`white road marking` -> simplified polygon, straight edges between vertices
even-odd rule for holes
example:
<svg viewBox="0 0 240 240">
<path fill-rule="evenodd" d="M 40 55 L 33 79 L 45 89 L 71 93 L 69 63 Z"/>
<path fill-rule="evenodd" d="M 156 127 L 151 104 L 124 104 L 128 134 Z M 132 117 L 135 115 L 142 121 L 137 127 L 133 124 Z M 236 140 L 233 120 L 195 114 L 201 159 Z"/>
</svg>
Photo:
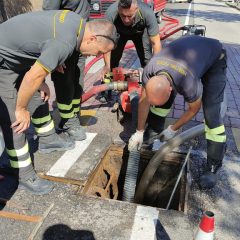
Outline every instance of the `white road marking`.
<svg viewBox="0 0 240 240">
<path fill-rule="evenodd" d="M 189 5 L 187 15 L 186 16 L 184 25 L 188 25 L 189 23 L 191 12 L 192 1 Z M 186 34 L 187 31 L 185 31 L 187 30 L 183 31 L 183 35 Z"/>
<path fill-rule="evenodd" d="M 141 206 L 137 206 L 131 236 L 130 240 L 154 240 L 156 235 L 156 224 L 158 217 L 159 212 L 158 212 L 156 208 L 150 207 Z"/>
<path fill-rule="evenodd" d="M 87 133 L 87 137 L 85 140 L 81 141 L 76 141 L 75 144 L 75 148 L 71 150 L 66 151 L 56 162 L 46 174 L 50 176 L 60 177 L 64 177 L 68 171 L 79 158 L 84 151 L 85 151 L 97 134 L 98 133 Z"/>
<path fill-rule="evenodd" d="M 188 25 L 189 23 L 189 22 L 191 11 L 192 1 L 189 5 L 188 10 L 185 21 L 184 25 Z"/>
</svg>

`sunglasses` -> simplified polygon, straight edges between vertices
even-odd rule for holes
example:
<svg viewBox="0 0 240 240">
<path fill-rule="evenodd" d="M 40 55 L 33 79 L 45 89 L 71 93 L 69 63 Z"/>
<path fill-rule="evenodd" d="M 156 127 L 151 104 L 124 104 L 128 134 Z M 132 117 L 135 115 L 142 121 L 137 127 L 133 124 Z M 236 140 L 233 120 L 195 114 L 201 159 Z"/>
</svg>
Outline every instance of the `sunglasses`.
<svg viewBox="0 0 240 240">
<path fill-rule="evenodd" d="M 115 48 L 117 45 L 118 41 L 120 37 L 120 36 L 117 32 L 114 37 L 106 36 L 107 35 L 103 35 L 99 34 L 94 36 L 98 37 L 97 36 L 103 37 L 113 42 Z"/>
</svg>

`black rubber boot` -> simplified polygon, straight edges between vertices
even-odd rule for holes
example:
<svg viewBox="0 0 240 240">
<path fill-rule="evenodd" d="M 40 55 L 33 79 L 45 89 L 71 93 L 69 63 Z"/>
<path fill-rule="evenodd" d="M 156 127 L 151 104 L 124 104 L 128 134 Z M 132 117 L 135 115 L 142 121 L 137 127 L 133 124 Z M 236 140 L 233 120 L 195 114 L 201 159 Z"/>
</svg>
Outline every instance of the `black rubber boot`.
<svg viewBox="0 0 240 240">
<path fill-rule="evenodd" d="M 71 140 L 68 136 L 60 136 L 56 133 L 52 134 L 53 135 L 39 137 L 39 148 L 38 148 L 40 153 L 44 153 L 45 154 L 50 153 L 54 151 L 64 151 L 72 149 L 75 147 L 75 142 Z"/>
<path fill-rule="evenodd" d="M 54 186 L 54 185 L 52 182 L 39 178 L 35 172 L 34 172 L 31 177 L 30 177 L 26 179 L 19 179 L 19 184 L 20 188 L 26 189 L 27 190 L 31 192 L 32 194 L 37 195 L 44 195 L 49 193 L 53 190 Z"/>
<path fill-rule="evenodd" d="M 60 125 L 59 125 L 62 130 L 63 131 L 67 133 L 72 140 L 76 141 L 80 141 L 85 140 L 87 136 L 86 137 L 86 132 L 84 128 L 80 125 L 80 121 L 76 113 L 74 116 L 75 117 L 62 121 L 61 121 Z"/>
<path fill-rule="evenodd" d="M 215 165 L 211 165 L 212 162 L 213 164 L 213 160 L 208 160 L 207 169 L 203 175 L 201 176 L 199 180 L 200 188 L 205 189 L 209 189 L 214 188 L 217 182 L 217 176 L 216 174 L 218 170 L 222 165 L 219 161 L 218 165 L 216 161 L 215 160 Z"/>
</svg>

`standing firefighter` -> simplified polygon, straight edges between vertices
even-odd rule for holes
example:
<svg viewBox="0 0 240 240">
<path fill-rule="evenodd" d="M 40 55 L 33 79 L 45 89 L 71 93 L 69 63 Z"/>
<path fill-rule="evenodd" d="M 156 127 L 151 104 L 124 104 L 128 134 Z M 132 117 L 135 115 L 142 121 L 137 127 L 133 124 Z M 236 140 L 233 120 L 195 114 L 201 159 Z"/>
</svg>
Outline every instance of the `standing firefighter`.
<svg viewBox="0 0 240 240">
<path fill-rule="evenodd" d="M 80 109 L 80 98 L 83 92 L 83 88 L 84 84 L 83 80 L 84 78 L 85 57 L 79 53 L 75 58 L 80 57 L 75 62 L 75 69 L 73 69 L 76 83 L 75 86 L 75 95 L 73 99 L 69 99 L 69 97 L 64 95 L 64 90 L 56 88 L 57 105 L 61 118 L 60 126 L 59 127 L 63 130 L 67 132 L 71 139 L 80 141 L 86 139 L 86 134 L 84 128 L 81 127 L 79 119 Z M 42 5 L 43 10 L 70 10 L 80 15 L 82 18 L 87 19 L 89 18 L 90 10 L 90 0 L 44 0 Z M 63 80 L 68 77 L 66 74 L 59 72 L 54 72 L 51 77 L 54 82 Z"/>
<path fill-rule="evenodd" d="M 205 135 L 207 142 L 207 162 L 208 170 L 200 177 L 200 184 L 202 188 L 211 188 L 215 186 L 216 178 L 215 174 L 222 165 L 222 161 L 224 156 L 226 145 L 226 136 L 223 121 L 223 110 L 224 92 L 227 79 L 226 76 L 226 53 L 221 44 L 218 40 L 196 36 L 187 36 L 174 41 L 153 58 L 145 68 L 143 74 L 144 91 L 139 103 L 138 127 L 136 133 L 132 135 L 129 141 L 129 148 L 140 147 L 143 141 L 143 136 L 145 124 L 148 115 L 150 104 L 157 106 L 155 109 L 156 113 L 169 111 L 173 101 L 176 92 L 184 96 L 185 100 L 188 104 L 188 109 L 173 125 L 169 125 L 160 135 L 163 141 L 167 141 L 175 136 L 180 128 L 197 114 L 202 103 L 205 120 Z M 161 114 L 156 114 L 155 121 L 151 123 L 151 127 L 156 131 L 163 128 L 165 117 L 161 117 Z"/>
<path fill-rule="evenodd" d="M 29 108 L 33 117 L 39 105 L 39 101 L 29 101 L 34 100 L 38 89 L 42 87 L 45 77 L 50 73 L 57 71 L 65 72 L 66 78 L 55 81 L 55 87 L 61 90 L 62 93 L 70 99 L 73 99 L 75 93 L 74 88 L 75 61 L 77 61 L 79 52 L 86 56 L 103 54 L 113 49 L 116 43 L 116 31 L 114 25 L 106 21 L 88 23 L 77 14 L 66 10 L 60 11 L 42 11 L 19 15 L 10 19 L 0 25 L 0 123 L 3 133 L 7 152 L 11 164 L 19 178 L 19 183 L 29 190 L 36 194 L 44 194 L 50 192 L 53 186 L 49 182 L 38 178 L 33 168 L 25 135 L 23 132 L 29 127 L 30 121 L 30 114 L 27 108 Z M 46 124 L 45 129 L 51 128 L 53 124 L 51 117 L 47 115 L 44 121 L 35 123 L 41 127 L 42 124 Z M 71 106 L 70 110 L 75 106 Z"/>
<path fill-rule="evenodd" d="M 157 21 L 154 13 L 150 7 L 146 4 L 135 0 L 120 0 L 113 4 L 109 7 L 106 13 L 106 19 L 112 22 L 115 26 L 120 36 L 117 47 L 110 53 L 104 54 L 104 59 L 105 65 L 102 71 L 102 79 L 104 79 L 104 75 L 108 73 L 112 68 L 118 67 L 121 58 L 127 41 L 132 40 L 135 46 L 142 67 L 144 67 L 152 57 L 152 53 L 157 54 L 161 49 L 161 45 L 159 33 L 159 29 Z"/>
</svg>

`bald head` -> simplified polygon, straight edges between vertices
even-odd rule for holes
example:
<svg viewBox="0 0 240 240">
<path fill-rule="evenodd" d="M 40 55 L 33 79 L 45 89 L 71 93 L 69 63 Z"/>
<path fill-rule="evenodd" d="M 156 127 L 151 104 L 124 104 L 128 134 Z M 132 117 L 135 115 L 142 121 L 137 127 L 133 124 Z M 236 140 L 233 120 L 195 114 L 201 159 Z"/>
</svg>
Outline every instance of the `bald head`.
<svg viewBox="0 0 240 240">
<path fill-rule="evenodd" d="M 113 41 L 111 42 L 114 43 L 115 46 L 117 43 L 117 31 L 115 26 L 110 21 L 104 20 L 95 20 L 97 21 L 93 21 L 87 22 L 87 27 L 90 32 L 95 35 L 101 35 L 109 37 L 109 39 L 106 38 L 101 40 L 109 41 Z"/>
<path fill-rule="evenodd" d="M 106 20 L 97 20 L 95 21 L 91 21 L 86 23 L 86 25 L 82 41 L 80 47 L 80 51 L 82 55 L 89 56 L 98 56 L 102 54 L 104 54 L 110 51 L 116 47 L 118 38 L 118 35 L 115 26 L 110 22 Z"/>
<path fill-rule="evenodd" d="M 158 75 L 160 76 L 155 76 L 149 79 L 145 87 L 146 91 L 146 93 L 149 103 L 153 105 L 161 105 L 165 104 L 168 100 L 170 96 L 172 89 L 170 83 L 165 75 Z"/>
</svg>

